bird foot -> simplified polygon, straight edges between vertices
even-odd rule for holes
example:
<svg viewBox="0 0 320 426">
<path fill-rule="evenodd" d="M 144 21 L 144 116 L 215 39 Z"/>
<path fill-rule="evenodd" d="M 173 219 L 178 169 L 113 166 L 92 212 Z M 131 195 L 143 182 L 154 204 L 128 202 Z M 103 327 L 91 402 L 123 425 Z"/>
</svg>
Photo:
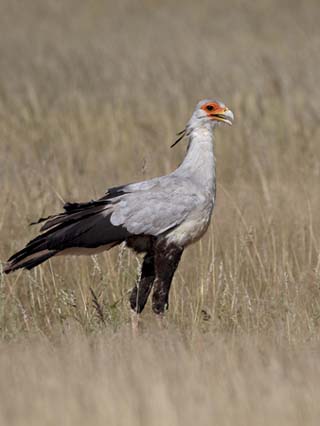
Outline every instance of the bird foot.
<svg viewBox="0 0 320 426">
<path fill-rule="evenodd" d="M 168 325 L 168 323 L 164 313 L 159 313 L 161 314 L 157 314 L 156 319 L 157 317 L 157 323 L 160 330 L 164 330 L 167 329 Z"/>
<path fill-rule="evenodd" d="M 140 321 L 140 314 L 133 310 L 131 310 L 131 325 L 132 333 L 134 337 L 138 336 L 140 331 L 140 325 L 139 327 Z"/>
</svg>

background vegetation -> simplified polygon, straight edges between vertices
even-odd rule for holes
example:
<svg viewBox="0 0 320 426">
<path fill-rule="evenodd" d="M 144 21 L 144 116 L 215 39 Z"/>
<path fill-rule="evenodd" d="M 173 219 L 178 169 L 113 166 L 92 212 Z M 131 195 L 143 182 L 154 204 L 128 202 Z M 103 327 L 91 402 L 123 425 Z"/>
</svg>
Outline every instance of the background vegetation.
<svg viewBox="0 0 320 426">
<path fill-rule="evenodd" d="M 203 424 L 284 425 L 318 424 L 319 413 L 320 243 L 320 126 L 320 55 L 320 10 L 317 0 L 208 1 L 126 0 L 115 2 L 98 0 L 82 1 L 0 0 L 0 80 L 0 259 L 4 261 L 38 232 L 27 225 L 39 217 L 61 210 L 62 201 L 84 201 L 101 195 L 108 187 L 167 173 L 177 166 L 185 153 L 183 144 L 170 151 L 176 132 L 182 129 L 199 98 L 214 97 L 223 100 L 236 114 L 234 127 L 218 129 L 216 137 L 218 192 L 213 222 L 204 240 L 186 251 L 172 288 L 168 330 L 159 333 L 148 306 L 144 315 L 144 334 L 137 339 L 130 337 L 128 293 L 138 275 L 141 259 L 120 248 L 92 258 L 58 258 L 30 272 L 0 276 L 0 424 L 42 424 L 183 425 Z M 89 287 L 93 288 L 103 315 L 96 308 Z"/>
</svg>

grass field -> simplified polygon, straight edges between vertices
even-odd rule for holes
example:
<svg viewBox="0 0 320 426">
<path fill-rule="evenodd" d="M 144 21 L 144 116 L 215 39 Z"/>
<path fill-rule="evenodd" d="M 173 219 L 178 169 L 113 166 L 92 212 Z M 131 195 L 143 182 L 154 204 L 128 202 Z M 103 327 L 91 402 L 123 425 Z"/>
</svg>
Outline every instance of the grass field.
<svg viewBox="0 0 320 426">
<path fill-rule="evenodd" d="M 63 201 L 84 201 L 102 195 L 107 187 L 168 173 L 178 165 L 184 155 L 185 143 L 170 149 L 176 133 L 183 128 L 197 101 L 208 96 L 221 99 L 236 113 L 234 126 L 216 131 L 216 145 L 218 192 L 213 221 L 204 239 L 186 251 L 172 286 L 167 330 L 160 332 L 148 306 L 143 317 L 143 334 L 135 340 L 130 334 L 128 294 L 138 275 L 141 259 L 122 247 L 95 257 L 57 258 L 32 271 L 0 276 L 0 425 L 195 425 L 317 425 L 320 413 L 320 214 L 320 84 L 320 9 L 317 0 L 208 1 L 124 0 L 117 2 L 97 0 L 31 1 L 0 0 L 0 201 L 0 261 L 5 261 L 12 253 L 23 246 L 38 230 L 27 225 L 41 216 L 60 211 Z M 104 315 L 98 315 L 89 287 L 95 292 Z"/>
</svg>

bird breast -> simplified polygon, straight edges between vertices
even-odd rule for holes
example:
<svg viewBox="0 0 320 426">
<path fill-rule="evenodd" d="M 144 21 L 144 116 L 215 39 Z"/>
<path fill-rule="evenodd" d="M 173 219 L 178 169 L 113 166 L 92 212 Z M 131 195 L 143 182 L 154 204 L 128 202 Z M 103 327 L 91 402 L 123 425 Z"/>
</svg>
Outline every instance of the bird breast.
<svg viewBox="0 0 320 426">
<path fill-rule="evenodd" d="M 166 239 L 168 243 L 173 243 L 179 246 L 184 247 L 196 242 L 204 235 L 207 230 L 210 223 L 214 202 L 211 200 L 200 207 L 189 215 L 183 222 L 171 231 L 166 235 Z"/>
</svg>

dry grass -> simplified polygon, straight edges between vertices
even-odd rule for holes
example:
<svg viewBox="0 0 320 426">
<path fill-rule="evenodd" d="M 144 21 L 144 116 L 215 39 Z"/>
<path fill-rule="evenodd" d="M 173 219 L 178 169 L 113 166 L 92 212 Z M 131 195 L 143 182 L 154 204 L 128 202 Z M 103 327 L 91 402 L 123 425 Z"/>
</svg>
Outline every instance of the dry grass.
<svg viewBox="0 0 320 426">
<path fill-rule="evenodd" d="M 186 343 L 179 334 L 171 330 L 167 333 L 147 335 L 133 341 L 125 331 L 93 338 L 85 337 L 72 327 L 63 339 L 53 344 L 44 339 L 36 339 L 1 345 L 0 358 L 1 371 L 0 394 L 1 399 L 0 422 L 6 425 L 98 425 L 160 426 L 165 425 L 228 425 L 261 426 L 274 424 L 295 426 L 306 425 L 317 425 L 320 412 L 318 400 L 319 392 L 320 368 L 318 360 L 319 344 L 311 350 L 301 349 L 297 351 L 271 346 L 272 341 L 251 338 L 223 337 L 215 335 L 197 335 Z"/>
<path fill-rule="evenodd" d="M 179 424 L 219 424 L 316 424 L 320 412 L 316 404 L 320 371 L 317 362 L 320 320 L 320 164 L 319 7 L 316 1 L 230 1 L 121 1 L 116 5 L 109 1 L 30 1 L 24 10 L 18 1 L 1 0 L 0 79 L 0 168 L 2 208 L 0 212 L 0 260 L 4 260 L 37 232 L 26 225 L 40 216 L 60 210 L 62 200 L 85 200 L 101 195 L 107 187 L 167 173 L 181 161 L 184 147 L 169 150 L 175 134 L 183 127 L 198 99 L 210 96 L 222 99 L 236 114 L 235 126 L 217 131 L 218 197 L 213 222 L 204 240 L 186 251 L 172 290 L 168 319 L 172 327 L 163 335 L 150 336 L 154 326 L 149 307 L 144 317 L 145 335 L 133 342 L 128 334 L 127 293 L 136 278 L 141 259 L 121 249 L 93 258 L 58 258 L 34 270 L 0 278 L 1 385 L 1 423 L 6 424 Z M 91 286 L 103 311 L 103 320 L 92 302 Z"/>
</svg>

